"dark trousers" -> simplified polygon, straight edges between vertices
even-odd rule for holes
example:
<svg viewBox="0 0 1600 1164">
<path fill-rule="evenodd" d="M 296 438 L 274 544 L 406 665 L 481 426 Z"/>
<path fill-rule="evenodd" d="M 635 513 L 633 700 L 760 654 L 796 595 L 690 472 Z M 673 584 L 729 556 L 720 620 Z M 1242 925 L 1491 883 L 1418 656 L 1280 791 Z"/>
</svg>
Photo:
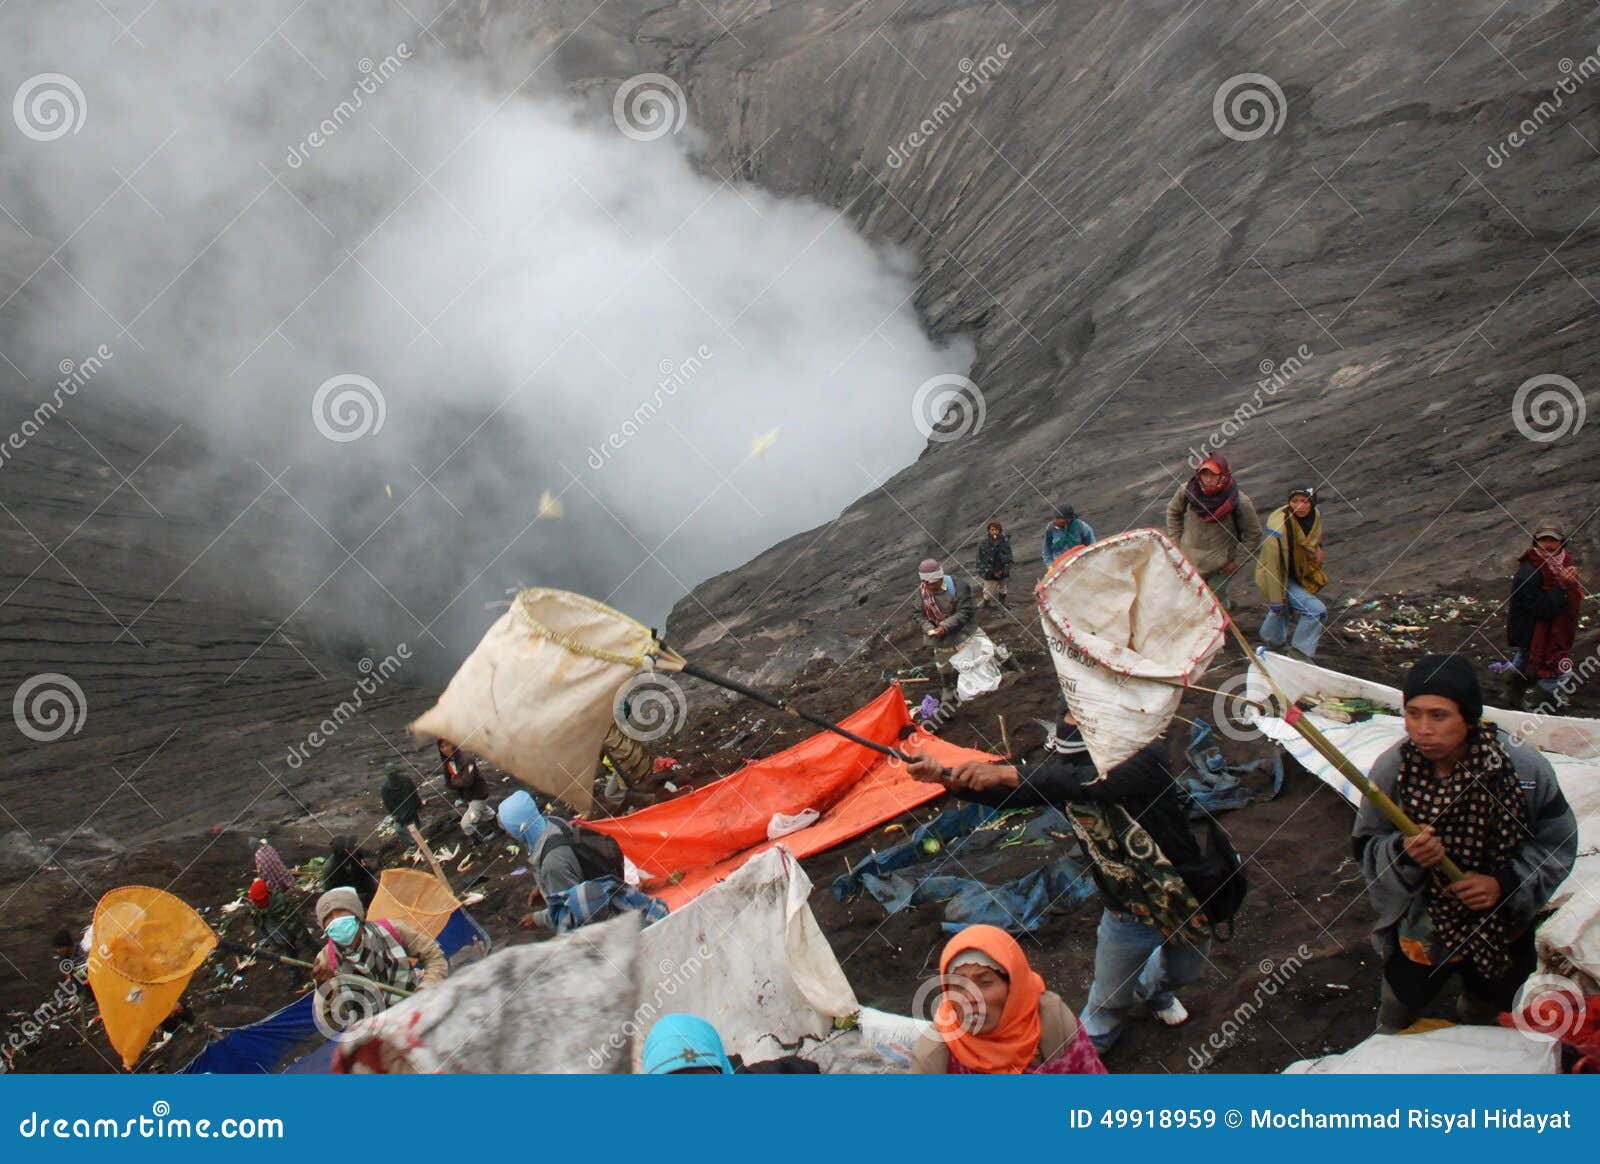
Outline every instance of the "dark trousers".
<svg viewBox="0 0 1600 1164">
<path fill-rule="evenodd" d="M 1426 966 L 1413 962 L 1398 950 L 1388 958 L 1383 970 L 1387 996 L 1414 1020 L 1445 987 L 1453 976 L 1460 975 L 1462 988 L 1460 1012 L 1465 1015 L 1471 1012 L 1477 1021 L 1492 1021 L 1496 1015 L 1511 1008 L 1518 989 L 1538 963 L 1532 928 L 1512 941 L 1510 966 L 1504 974 L 1495 978 L 1486 977 L 1468 962 L 1456 961 L 1437 966 Z M 1388 1025 L 1410 1025 L 1397 1021 L 1402 1015 L 1394 1015 Z"/>
</svg>

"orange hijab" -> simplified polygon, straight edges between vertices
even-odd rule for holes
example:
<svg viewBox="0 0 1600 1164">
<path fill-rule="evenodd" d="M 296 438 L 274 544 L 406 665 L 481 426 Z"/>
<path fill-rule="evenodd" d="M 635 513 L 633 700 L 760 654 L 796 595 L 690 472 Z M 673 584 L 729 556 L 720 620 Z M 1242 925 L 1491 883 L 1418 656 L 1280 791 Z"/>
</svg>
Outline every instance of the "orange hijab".
<svg viewBox="0 0 1600 1164">
<path fill-rule="evenodd" d="M 959 954 L 974 949 L 990 957 L 1004 969 L 1009 981 L 1009 991 L 1000 1022 L 989 1034 L 973 1035 L 962 1027 L 959 1011 L 946 992 L 934 1015 L 934 1026 L 956 1059 L 967 1069 L 992 1074 L 1022 1073 L 1032 1064 L 1042 1036 L 1038 1002 L 1046 989 L 1042 977 L 1033 971 L 1020 945 L 1007 932 L 989 925 L 969 926 L 951 938 L 941 954 L 940 975 L 947 977 Z"/>
</svg>

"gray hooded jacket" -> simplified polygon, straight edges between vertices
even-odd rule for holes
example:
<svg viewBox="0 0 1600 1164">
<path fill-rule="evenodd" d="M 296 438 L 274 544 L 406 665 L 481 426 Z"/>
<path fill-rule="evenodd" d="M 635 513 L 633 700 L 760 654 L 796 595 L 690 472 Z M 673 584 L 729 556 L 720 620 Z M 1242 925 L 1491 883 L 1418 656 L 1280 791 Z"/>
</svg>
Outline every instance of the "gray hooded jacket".
<svg viewBox="0 0 1600 1164">
<path fill-rule="evenodd" d="M 1501 887 L 1501 902 L 1494 908 L 1504 911 L 1515 932 L 1523 931 L 1572 870 L 1577 850 L 1577 821 L 1557 782 L 1553 766 L 1535 748 L 1511 740 L 1503 730 L 1497 729 L 1499 740 L 1511 758 L 1525 798 L 1530 833 L 1507 867 L 1499 870 L 1464 870 L 1496 875 Z M 1352 833 L 1354 853 L 1361 866 L 1375 914 L 1374 945 L 1386 956 L 1396 948 L 1395 929 L 1426 889 L 1431 875 L 1404 855 L 1402 833 L 1363 798 Z M 1392 798 L 1399 775 L 1402 741 L 1378 757 L 1369 775 L 1374 784 Z"/>
</svg>

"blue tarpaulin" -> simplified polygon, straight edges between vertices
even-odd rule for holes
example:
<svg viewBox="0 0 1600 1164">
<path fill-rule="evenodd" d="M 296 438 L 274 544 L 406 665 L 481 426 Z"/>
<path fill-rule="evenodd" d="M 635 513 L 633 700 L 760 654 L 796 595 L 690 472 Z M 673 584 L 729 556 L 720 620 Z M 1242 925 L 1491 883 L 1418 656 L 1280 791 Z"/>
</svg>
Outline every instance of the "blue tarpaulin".
<svg viewBox="0 0 1600 1164">
<path fill-rule="evenodd" d="M 309 991 L 294 1002 L 254 1024 L 225 1031 L 221 1038 L 213 1041 L 179 1073 L 247 1074 L 252 1073 L 327 1073 L 335 1045 L 325 1040 L 313 1019 L 313 994 Z M 481 957 L 491 947 L 487 933 L 462 909 L 457 909 L 436 939 L 454 966 Z M 481 951 L 472 950 L 475 943 L 481 946 Z"/>
<path fill-rule="evenodd" d="M 1000 862 L 1003 850 L 1016 846 L 1042 847 L 1072 838 L 1071 825 L 1057 809 L 1004 811 L 976 804 L 964 804 L 948 810 L 916 829 L 907 840 L 872 856 L 833 881 L 833 893 L 842 903 L 865 890 L 892 915 L 910 906 L 945 901 L 943 929 L 949 933 L 973 924 L 991 924 L 1015 933 L 1036 931 L 1050 912 L 1069 910 L 1095 893 L 1093 880 L 1080 864 L 1070 857 L 1060 857 L 1007 884 L 989 885 L 980 876 Z M 923 844 L 931 838 L 940 844 L 931 854 Z"/>
</svg>

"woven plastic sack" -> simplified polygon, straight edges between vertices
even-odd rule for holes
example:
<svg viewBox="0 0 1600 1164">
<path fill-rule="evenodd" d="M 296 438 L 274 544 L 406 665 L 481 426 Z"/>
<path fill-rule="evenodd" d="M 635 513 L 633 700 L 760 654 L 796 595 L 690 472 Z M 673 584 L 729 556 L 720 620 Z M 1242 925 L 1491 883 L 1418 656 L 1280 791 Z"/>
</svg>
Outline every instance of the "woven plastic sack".
<svg viewBox="0 0 1600 1164">
<path fill-rule="evenodd" d="M 417 870 L 393 868 L 382 871 L 378 889 L 366 913 L 370 920 L 385 920 L 401 922 L 436 939 L 460 904 L 447 887 L 431 874 Z"/>
<path fill-rule="evenodd" d="M 629 913 L 547 941 L 512 946 L 348 1029 L 341 1040 L 331 1070 L 354 1073 L 627 1073 L 638 1000 L 639 914 Z"/>
<path fill-rule="evenodd" d="M 1201 676 L 1223 645 L 1226 617 L 1201 577 L 1162 531 L 1145 528 L 1115 535 L 1059 557 L 1036 588 L 1042 621 L 1062 690 L 1097 769 L 1105 774 L 1165 731 L 1182 697 L 1182 688 Z"/>
<path fill-rule="evenodd" d="M 100 1010 L 107 1036 L 126 1068 L 131 1070 L 159 1024 L 171 1013 L 196 970 L 216 946 L 216 936 L 202 918 L 184 902 L 160 890 L 143 886 L 128 886 L 110 891 L 98 902 L 92 925 L 92 945 L 88 962 L 88 978 Z"/>
<path fill-rule="evenodd" d="M 535 790 L 560 799 L 584 816 L 591 811 L 595 775 L 606 734 L 615 725 L 614 700 L 655 644 L 649 628 L 602 604 L 562 590 L 533 589 L 522 591 L 460 667 L 435 705 L 410 726 L 416 736 L 448 739 L 488 759 Z"/>
</svg>

